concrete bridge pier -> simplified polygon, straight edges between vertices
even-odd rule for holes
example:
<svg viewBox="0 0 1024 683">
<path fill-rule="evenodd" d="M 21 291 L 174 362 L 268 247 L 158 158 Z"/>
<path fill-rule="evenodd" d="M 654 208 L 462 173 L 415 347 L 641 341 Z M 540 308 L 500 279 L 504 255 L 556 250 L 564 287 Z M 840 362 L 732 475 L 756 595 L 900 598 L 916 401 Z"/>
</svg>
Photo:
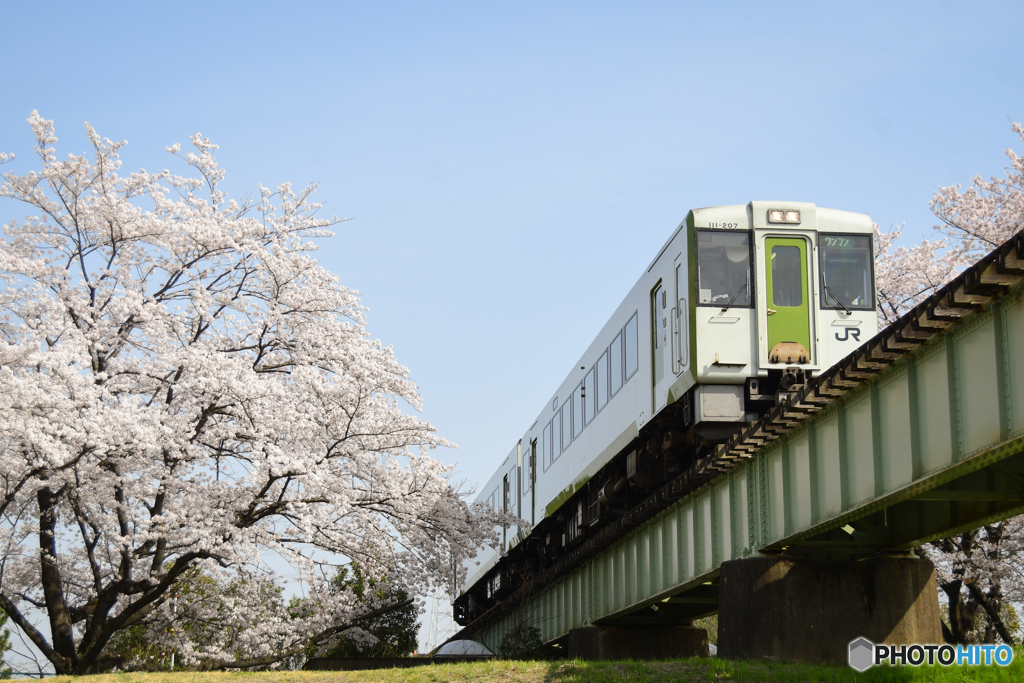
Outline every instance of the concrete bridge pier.
<svg viewBox="0 0 1024 683">
<path fill-rule="evenodd" d="M 849 642 L 862 636 L 875 643 L 908 644 L 943 643 L 934 568 L 928 560 L 916 558 L 879 557 L 858 561 L 819 561 L 771 555 L 723 562 L 720 575 L 718 655 L 727 658 L 791 660 L 818 663 L 846 663 Z"/>
</svg>

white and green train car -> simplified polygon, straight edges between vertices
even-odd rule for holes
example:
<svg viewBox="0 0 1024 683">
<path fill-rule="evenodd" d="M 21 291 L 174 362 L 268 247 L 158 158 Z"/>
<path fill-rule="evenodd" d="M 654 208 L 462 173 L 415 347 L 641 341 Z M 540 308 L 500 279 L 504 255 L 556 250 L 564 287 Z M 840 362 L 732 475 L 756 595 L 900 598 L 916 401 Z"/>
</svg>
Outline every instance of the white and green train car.
<svg viewBox="0 0 1024 683">
<path fill-rule="evenodd" d="M 456 620 L 463 625 L 515 588 L 524 577 L 543 569 L 604 525 L 629 510 L 707 451 L 774 407 L 781 396 L 823 372 L 877 333 L 872 222 L 867 215 L 818 207 L 808 202 L 754 201 L 747 204 L 694 209 L 689 212 L 559 386 L 481 492 L 479 499 L 524 519 L 526 527 L 503 530 L 504 557 L 494 548 L 475 559 L 454 608 Z"/>
</svg>

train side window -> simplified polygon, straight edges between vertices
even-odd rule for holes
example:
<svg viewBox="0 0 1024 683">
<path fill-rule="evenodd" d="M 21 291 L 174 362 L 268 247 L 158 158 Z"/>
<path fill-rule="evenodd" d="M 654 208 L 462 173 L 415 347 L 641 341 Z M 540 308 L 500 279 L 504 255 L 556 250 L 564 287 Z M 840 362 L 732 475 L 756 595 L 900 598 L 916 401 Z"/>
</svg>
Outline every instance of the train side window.
<svg viewBox="0 0 1024 683">
<path fill-rule="evenodd" d="M 583 384 L 581 383 L 574 391 L 572 396 L 573 404 L 573 439 L 577 438 L 582 433 L 584 426 L 584 399 Z"/>
<path fill-rule="evenodd" d="M 561 414 L 560 411 L 556 411 L 552 420 L 551 427 L 552 430 L 551 435 L 551 441 L 549 453 L 550 461 L 553 464 L 557 459 L 560 452 Z"/>
<path fill-rule="evenodd" d="M 596 378 L 595 393 L 597 400 L 597 411 L 602 410 L 607 403 L 609 396 L 609 379 L 608 358 L 609 354 L 606 349 L 598 361 Z"/>
<path fill-rule="evenodd" d="M 638 368 L 638 314 L 634 312 L 634 315 L 625 326 L 625 380 L 630 379 L 636 372 Z"/>
<path fill-rule="evenodd" d="M 750 307 L 753 301 L 750 271 L 751 257 L 750 232 L 727 230 L 697 230 L 697 260 L 698 304 L 703 306 L 736 307 Z"/>
<path fill-rule="evenodd" d="M 822 285 L 822 308 L 831 309 L 848 309 L 874 310 L 874 288 L 872 284 L 872 238 L 868 235 L 823 234 L 819 234 L 819 245 Z"/>
<path fill-rule="evenodd" d="M 622 361 L 623 351 L 623 336 L 621 332 L 615 337 L 609 348 L 610 362 L 610 397 L 616 395 L 621 388 L 623 383 Z"/>
<path fill-rule="evenodd" d="M 543 428 L 540 449 L 541 450 L 540 457 L 545 472 L 550 466 L 552 460 L 550 456 L 551 450 L 551 423 L 547 423 Z"/>
<path fill-rule="evenodd" d="M 561 427 L 561 448 L 560 452 L 564 452 L 571 444 L 573 436 L 572 429 L 572 408 L 573 394 L 563 404 L 560 415 Z"/>
<path fill-rule="evenodd" d="M 583 383 L 584 393 L 584 414 L 585 422 L 588 426 L 596 416 L 597 412 L 597 397 L 598 393 L 595 380 L 596 376 L 596 367 L 592 367 L 586 375 Z"/>
</svg>

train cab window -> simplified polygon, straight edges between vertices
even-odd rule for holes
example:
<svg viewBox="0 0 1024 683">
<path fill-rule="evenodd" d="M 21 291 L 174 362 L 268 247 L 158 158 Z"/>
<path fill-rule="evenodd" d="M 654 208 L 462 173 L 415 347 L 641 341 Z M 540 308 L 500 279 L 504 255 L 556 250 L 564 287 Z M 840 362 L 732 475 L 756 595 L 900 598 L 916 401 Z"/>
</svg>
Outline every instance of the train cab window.
<svg viewBox="0 0 1024 683">
<path fill-rule="evenodd" d="M 636 312 L 625 327 L 625 380 L 630 379 L 636 372 L 638 368 L 638 318 Z"/>
<path fill-rule="evenodd" d="M 595 391 L 597 411 L 602 410 L 607 403 L 609 396 L 609 388 L 608 351 L 606 350 L 599 360 L 597 364 Z"/>
<path fill-rule="evenodd" d="M 581 382 L 574 391 L 572 396 L 573 404 L 573 439 L 577 438 L 582 433 L 584 426 L 584 397 L 583 386 Z"/>
<path fill-rule="evenodd" d="M 819 241 L 822 284 L 822 308 L 871 310 L 875 308 L 872 281 L 872 239 L 870 235 L 819 234 Z"/>
<path fill-rule="evenodd" d="M 801 263 L 802 253 L 800 248 L 795 246 L 775 245 L 771 249 L 772 289 L 772 300 L 777 306 L 798 307 L 803 304 L 802 272 Z"/>
<path fill-rule="evenodd" d="M 564 452 L 571 444 L 573 436 L 572 431 L 572 405 L 573 395 L 563 403 L 560 414 L 561 430 L 561 452 Z"/>
<path fill-rule="evenodd" d="M 746 231 L 697 230 L 697 238 L 698 304 L 706 306 L 735 307 L 750 307 L 753 300 L 752 293 L 750 235 Z"/>
<path fill-rule="evenodd" d="M 623 350 L 623 336 L 621 332 L 615 337 L 609 348 L 610 364 L 610 392 L 609 396 L 615 396 L 623 384 L 622 362 Z"/>
</svg>

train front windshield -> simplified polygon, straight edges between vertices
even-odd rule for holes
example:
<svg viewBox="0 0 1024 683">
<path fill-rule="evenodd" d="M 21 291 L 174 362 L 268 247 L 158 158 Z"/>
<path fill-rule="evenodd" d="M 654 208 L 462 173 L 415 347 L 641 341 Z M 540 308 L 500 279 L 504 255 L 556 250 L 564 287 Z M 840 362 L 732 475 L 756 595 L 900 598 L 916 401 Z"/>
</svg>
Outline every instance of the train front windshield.
<svg viewBox="0 0 1024 683">
<path fill-rule="evenodd" d="M 752 299 L 751 282 L 751 270 L 750 237 L 748 232 L 712 230 L 697 230 L 698 304 L 703 305 L 749 307 Z"/>
<path fill-rule="evenodd" d="M 874 290 L 872 284 L 872 262 L 871 235 L 854 235 L 820 234 L 819 240 L 824 308 L 851 309 L 870 310 L 874 308 Z"/>
</svg>

